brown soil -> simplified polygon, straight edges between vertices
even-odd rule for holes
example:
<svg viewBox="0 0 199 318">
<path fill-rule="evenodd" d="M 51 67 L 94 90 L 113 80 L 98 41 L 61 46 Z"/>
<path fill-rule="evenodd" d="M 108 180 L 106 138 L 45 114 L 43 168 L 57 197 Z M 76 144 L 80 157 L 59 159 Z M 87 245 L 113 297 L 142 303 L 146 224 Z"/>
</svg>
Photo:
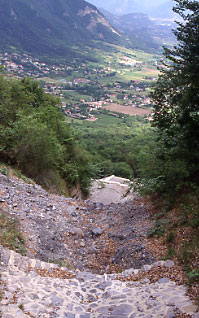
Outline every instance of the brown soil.
<svg viewBox="0 0 199 318">
<path fill-rule="evenodd" d="M 113 103 L 109 104 L 107 104 L 104 108 L 110 111 L 120 113 L 126 114 L 132 116 L 137 116 L 135 115 L 144 116 L 148 115 L 152 112 L 150 110 L 138 108 L 139 107 L 125 106 Z"/>
</svg>

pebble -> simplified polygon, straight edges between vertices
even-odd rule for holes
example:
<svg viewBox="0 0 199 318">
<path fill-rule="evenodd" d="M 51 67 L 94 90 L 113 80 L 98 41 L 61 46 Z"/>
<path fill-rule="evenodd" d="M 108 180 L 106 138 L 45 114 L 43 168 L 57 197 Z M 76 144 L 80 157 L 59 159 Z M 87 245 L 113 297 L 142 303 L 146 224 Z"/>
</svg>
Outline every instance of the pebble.
<svg viewBox="0 0 199 318">
<path fill-rule="evenodd" d="M 93 229 L 92 230 L 92 234 L 95 236 L 99 236 L 103 234 L 104 232 L 104 230 L 100 228 L 95 228 Z"/>
</svg>

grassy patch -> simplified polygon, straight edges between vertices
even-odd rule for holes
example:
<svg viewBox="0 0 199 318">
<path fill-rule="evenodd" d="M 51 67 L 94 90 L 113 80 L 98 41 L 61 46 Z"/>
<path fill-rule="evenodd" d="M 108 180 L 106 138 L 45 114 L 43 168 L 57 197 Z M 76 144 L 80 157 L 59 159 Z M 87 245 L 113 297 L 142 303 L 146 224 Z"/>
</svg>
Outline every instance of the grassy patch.
<svg viewBox="0 0 199 318">
<path fill-rule="evenodd" d="M 193 269 L 192 271 L 188 273 L 188 279 L 190 283 L 197 282 L 199 282 L 199 269 Z"/>
<path fill-rule="evenodd" d="M 176 256 L 176 252 L 175 248 L 174 248 L 170 245 L 169 244 L 168 249 L 163 258 L 163 260 L 174 259 Z"/>
<path fill-rule="evenodd" d="M 68 117 L 66 117 L 66 122 L 74 124 L 79 124 L 84 126 L 82 127 L 95 127 L 93 128 L 105 127 L 103 128 L 109 127 L 112 125 L 122 124 L 123 123 L 123 119 L 109 115 L 105 114 L 98 114 L 95 116 L 99 119 L 98 120 L 94 122 L 90 122 L 81 120 L 75 119 Z"/>
<path fill-rule="evenodd" d="M 65 267 L 69 270 L 73 270 L 74 268 L 73 264 L 71 264 L 68 260 L 64 259 L 59 259 L 55 260 L 51 259 L 47 259 L 49 260 L 45 260 L 49 263 L 52 263 L 57 265 L 61 267 Z"/>
<path fill-rule="evenodd" d="M 175 238 L 176 236 L 174 232 L 173 231 L 169 231 L 166 235 L 166 243 L 170 244 L 175 242 Z"/>
<path fill-rule="evenodd" d="M 24 175 L 23 175 L 21 171 L 17 169 L 14 169 L 14 173 L 17 177 L 21 179 L 26 183 L 30 184 L 33 182 L 31 180 Z"/>
<path fill-rule="evenodd" d="M 26 183 L 32 183 L 32 181 L 23 174 L 22 173 L 20 170 L 14 167 L 3 165 L 5 164 L 0 164 L 0 173 L 8 177 L 12 176 L 13 175 L 21 179 Z"/>
<path fill-rule="evenodd" d="M 13 250 L 23 255 L 25 252 L 25 246 L 23 237 L 19 229 L 19 225 L 17 221 L 12 218 L 5 213 L 1 211 L 0 212 L 0 245 L 1 245 L 8 248 Z"/>
<path fill-rule="evenodd" d="M 6 176 L 8 176 L 9 172 L 7 168 L 5 167 L 1 167 L 0 169 L 0 173 Z"/>
<path fill-rule="evenodd" d="M 24 306 L 25 305 L 21 304 L 17 307 L 19 307 L 19 309 L 23 311 L 24 310 Z"/>
</svg>

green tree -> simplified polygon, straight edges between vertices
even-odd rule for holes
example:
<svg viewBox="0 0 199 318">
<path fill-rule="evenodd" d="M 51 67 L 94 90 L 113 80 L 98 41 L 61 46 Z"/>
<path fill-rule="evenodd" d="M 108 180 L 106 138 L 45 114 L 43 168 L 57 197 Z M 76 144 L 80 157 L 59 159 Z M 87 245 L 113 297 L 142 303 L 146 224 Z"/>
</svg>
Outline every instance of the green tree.
<svg viewBox="0 0 199 318">
<path fill-rule="evenodd" d="M 180 22 L 177 22 L 177 27 L 174 33 L 177 38 L 177 45 L 172 49 L 164 48 L 164 54 L 167 60 L 162 70 L 152 95 L 154 103 L 154 126 L 158 128 L 159 144 L 159 157 L 162 161 L 162 166 L 159 170 L 168 185 L 168 182 L 174 186 L 178 183 L 199 174 L 199 168 L 198 164 L 199 160 L 199 5 L 198 1 L 180 0 L 173 0 L 177 3 L 173 10 L 181 17 Z"/>
<path fill-rule="evenodd" d="M 28 176 L 33 178 L 39 183 L 43 185 L 49 184 L 54 185 L 64 184 L 68 188 L 76 186 L 80 188 L 84 194 L 87 194 L 90 183 L 91 172 L 89 159 L 85 151 L 78 146 L 76 137 L 69 125 L 65 122 L 65 118 L 59 107 L 59 100 L 47 94 L 45 94 L 39 83 L 30 79 L 14 80 L 7 79 L 0 75 L 0 160 L 15 165 L 20 169 Z M 53 181 L 46 180 L 50 178 Z"/>
</svg>

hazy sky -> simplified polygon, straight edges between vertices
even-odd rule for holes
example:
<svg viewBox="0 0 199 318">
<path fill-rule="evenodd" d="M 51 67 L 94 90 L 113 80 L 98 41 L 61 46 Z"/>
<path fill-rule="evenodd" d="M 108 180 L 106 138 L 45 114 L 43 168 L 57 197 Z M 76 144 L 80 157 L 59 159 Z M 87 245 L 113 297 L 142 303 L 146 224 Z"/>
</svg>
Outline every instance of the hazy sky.
<svg viewBox="0 0 199 318">
<path fill-rule="evenodd" d="M 135 12 L 139 12 L 148 14 L 151 16 L 161 16 L 165 15 L 165 17 L 171 15 L 173 4 L 174 6 L 174 1 L 170 0 L 86 0 L 89 2 L 95 5 L 99 8 L 102 8 L 108 10 L 108 11 L 118 15 Z"/>
<path fill-rule="evenodd" d="M 140 0 L 142 1 L 138 0 L 120 0 L 120 2 L 121 4 L 127 2 L 130 4 L 135 2 L 138 3 L 139 3 L 148 7 L 151 6 L 156 5 L 160 5 L 160 4 L 168 2 L 168 0 Z M 103 5 L 108 5 L 110 6 L 111 4 L 117 2 L 113 0 L 87 0 L 87 1 L 96 5 L 100 6 L 100 2 Z"/>
</svg>

